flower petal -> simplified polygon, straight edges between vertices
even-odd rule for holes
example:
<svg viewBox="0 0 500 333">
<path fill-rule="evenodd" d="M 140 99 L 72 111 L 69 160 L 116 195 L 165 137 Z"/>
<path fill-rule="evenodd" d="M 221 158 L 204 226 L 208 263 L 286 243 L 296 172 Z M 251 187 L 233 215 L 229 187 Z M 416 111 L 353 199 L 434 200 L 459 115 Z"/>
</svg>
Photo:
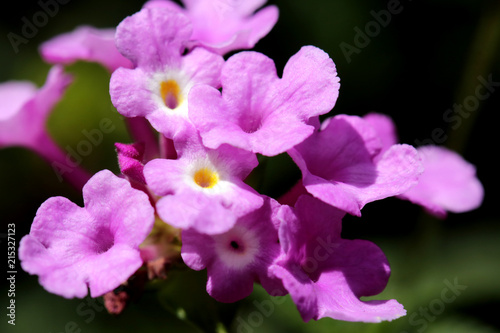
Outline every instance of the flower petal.
<svg viewBox="0 0 500 333">
<path fill-rule="evenodd" d="M 0 98 L 3 102 L 1 106 L 0 115 L 0 122 L 6 121 L 16 115 L 22 108 L 25 103 L 29 100 L 36 94 L 37 88 L 32 82 L 26 81 L 11 81 L 0 84 Z"/>
<path fill-rule="evenodd" d="M 54 107 L 61 99 L 67 87 L 72 81 L 71 76 L 65 73 L 62 66 L 53 66 L 49 72 L 45 84 L 35 92 L 33 86 L 26 82 L 6 83 L 0 86 L 0 95 L 9 94 L 9 97 L 5 96 L 6 100 L 16 98 L 20 99 L 16 102 L 8 102 L 2 108 L 0 119 L 0 147 L 7 146 L 18 145 L 31 148 L 37 151 L 43 151 L 44 147 L 41 143 L 41 137 L 47 135 L 46 126 L 46 122 L 47 118 Z"/>
<path fill-rule="evenodd" d="M 396 128 L 394 123 L 390 117 L 386 115 L 372 112 L 364 116 L 363 115 L 363 119 L 369 123 L 374 128 L 381 140 L 382 144 L 382 152 L 387 150 L 393 145 L 398 143 L 399 141 Z"/>
<path fill-rule="evenodd" d="M 314 131 L 314 126 L 309 124 L 309 119 L 328 112 L 334 106 L 338 93 L 338 81 L 334 63 L 325 52 L 311 46 L 304 47 L 290 59 L 286 66 L 282 80 L 277 76 L 274 62 L 263 54 L 248 51 L 235 54 L 226 61 L 221 73 L 222 95 L 215 89 L 204 86 L 193 87 L 190 96 L 189 118 L 198 129 L 205 145 L 210 148 L 216 148 L 225 143 L 256 153 L 273 156 L 288 150 L 302 141 Z"/>
<path fill-rule="evenodd" d="M 445 217 L 447 211 L 455 213 L 461 213 L 475 209 L 481 205 L 484 195 L 484 189 L 481 183 L 477 177 L 475 167 L 471 164 L 463 159 L 460 155 L 446 148 L 437 146 L 424 146 L 417 149 L 419 154 L 422 158 L 425 170 L 422 175 L 417 185 L 399 196 L 399 198 L 405 199 L 422 206 L 431 213 L 439 217 Z"/>
<path fill-rule="evenodd" d="M 151 230 L 154 222 L 154 211 L 146 194 L 132 188 L 126 180 L 117 177 L 107 170 L 103 170 L 94 175 L 83 188 L 85 207 L 80 207 L 63 197 L 53 197 L 44 202 L 38 210 L 30 231 L 20 242 L 19 255 L 23 269 L 29 273 L 39 275 L 41 284 L 49 291 L 68 298 L 77 297 L 83 298 L 90 287 L 91 297 L 96 297 L 112 290 L 130 277 L 142 264 L 138 247 L 144 240 Z"/>
<path fill-rule="evenodd" d="M 394 300 L 380 301 L 382 300 L 361 301 L 360 296 L 371 296 L 380 293 L 386 286 L 390 272 L 385 256 L 379 248 L 371 242 L 360 240 L 344 240 L 339 243 L 334 255 L 330 256 L 326 261 L 320 263 L 322 272 L 315 286 L 320 311 L 315 319 L 326 317 L 342 320 L 350 321 L 379 322 L 398 318 L 406 314 L 403 306 Z"/>
<path fill-rule="evenodd" d="M 179 67 L 180 61 L 180 56 L 186 43 L 190 38 L 192 31 L 191 24 L 188 18 L 180 12 L 174 12 L 168 9 L 156 7 L 154 8 L 146 8 L 126 18 L 118 25 L 116 33 L 116 45 L 121 54 L 130 60 L 136 67 L 143 67 L 151 69 L 159 69 L 168 64 L 173 67 Z"/>
<path fill-rule="evenodd" d="M 361 118 L 353 116 L 339 115 L 327 120 L 320 131 L 316 132 L 303 142 L 287 152 L 302 170 L 303 184 L 309 193 L 329 204 L 346 211 L 353 215 L 360 216 L 362 207 L 369 202 L 401 194 L 416 184 L 423 170 L 416 150 L 408 145 L 393 145 L 390 149 L 380 156 L 381 142 L 373 128 Z"/>
<path fill-rule="evenodd" d="M 58 36 L 42 44 L 40 48 L 40 52 L 43 59 L 49 63 L 58 64 L 70 64 L 76 61 L 81 60 L 99 63 L 105 67 L 111 72 L 120 67 L 132 68 L 132 63 L 121 54 L 120 54 L 115 45 L 115 29 L 99 29 L 88 26 L 80 26 L 73 31 Z"/>
</svg>

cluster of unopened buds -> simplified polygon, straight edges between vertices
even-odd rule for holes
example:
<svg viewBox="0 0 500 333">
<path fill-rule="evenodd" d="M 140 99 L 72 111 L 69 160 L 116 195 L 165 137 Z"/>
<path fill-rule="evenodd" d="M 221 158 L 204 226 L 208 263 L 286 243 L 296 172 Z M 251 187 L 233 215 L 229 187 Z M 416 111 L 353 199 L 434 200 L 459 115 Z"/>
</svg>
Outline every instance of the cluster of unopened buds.
<svg viewBox="0 0 500 333">
<path fill-rule="evenodd" d="M 407 311 L 395 300 L 361 300 L 361 297 L 378 295 L 386 286 L 391 270 L 382 249 L 370 241 L 341 239 L 342 218 L 347 214 L 359 217 L 365 204 L 393 196 L 422 206 L 428 212 L 443 219 L 448 212 L 458 213 L 478 208 L 484 196 L 473 166 L 451 150 L 436 146 L 415 147 L 398 143 L 395 126 L 387 115 L 372 112 L 362 117 L 342 114 L 327 116 L 336 103 L 340 86 L 335 64 L 325 52 L 315 46 L 304 46 L 288 59 L 280 77 L 272 59 L 250 49 L 273 28 L 279 15 L 276 6 L 262 7 L 264 0 L 241 1 L 183 0 L 185 8 L 167 0 L 147 1 L 140 11 L 124 19 L 115 29 L 106 30 L 83 26 L 48 41 L 39 48 L 43 59 L 54 65 L 42 89 L 28 82 L 12 81 L 0 85 L 3 104 L 0 110 L 0 147 L 23 146 L 32 149 L 56 166 L 63 177 L 83 192 L 83 208 L 63 197 L 51 197 L 39 207 L 29 234 L 22 238 L 18 252 L 24 271 L 39 276 L 39 283 L 49 292 L 68 298 L 105 296 L 110 312 L 120 312 L 128 297 L 115 291 L 141 273 L 145 281 L 168 278 L 169 271 L 183 265 L 195 270 L 207 270 L 206 292 L 217 301 L 228 303 L 248 297 L 257 282 L 272 296 L 290 295 L 304 321 L 326 317 L 349 321 L 378 322 L 402 317 Z M 72 81 L 63 66 L 78 60 L 98 62 L 110 70 L 110 98 L 117 111 L 123 115 L 134 143 L 115 143 L 121 175 L 104 169 L 91 176 L 78 165 L 68 165 L 68 160 L 47 132 L 46 118 Z M 260 193 L 245 181 L 261 160 L 286 153 L 301 170 L 302 178 L 283 195 L 275 199 Z"/>
</svg>

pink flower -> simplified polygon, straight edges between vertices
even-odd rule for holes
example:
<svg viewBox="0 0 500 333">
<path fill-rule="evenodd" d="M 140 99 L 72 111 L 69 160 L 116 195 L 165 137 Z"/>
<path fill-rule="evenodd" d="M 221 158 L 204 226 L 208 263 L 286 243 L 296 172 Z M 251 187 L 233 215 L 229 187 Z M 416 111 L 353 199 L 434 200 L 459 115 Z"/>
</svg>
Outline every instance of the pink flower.
<svg viewBox="0 0 500 333">
<path fill-rule="evenodd" d="M 279 228 L 279 240 L 284 252 L 269 269 L 272 274 L 281 279 L 297 307 L 304 321 L 315 320 L 326 317 L 340 320 L 370 322 L 376 322 L 395 319 L 406 314 L 403 306 L 394 300 L 383 301 L 379 300 L 361 301 L 360 297 L 377 295 L 386 287 L 390 274 L 390 269 L 385 255 L 375 244 L 362 240 L 346 240 L 341 238 L 341 221 L 345 213 L 308 195 L 302 195 L 297 201 L 294 209 L 284 205 L 278 215 L 282 222 Z"/>
<path fill-rule="evenodd" d="M 458 154 L 444 147 L 429 145 L 416 148 L 422 160 L 424 171 L 416 186 L 401 194 L 398 198 L 410 201 L 423 207 L 428 212 L 440 218 L 446 217 L 447 212 L 460 213 L 469 211 L 477 208 L 481 205 L 484 195 L 484 189 L 476 174 L 475 167 Z M 386 115 L 371 113 L 364 116 L 377 132 L 384 145 L 383 151 L 398 141 L 396 128 L 392 120 Z"/>
<path fill-rule="evenodd" d="M 207 285 L 207 292 L 219 302 L 234 302 L 250 295 L 253 289 L 254 282 L 260 283 L 273 296 L 285 294 L 283 287 L 278 279 L 269 277 L 268 269 L 273 261 L 280 253 L 280 248 L 277 229 L 279 224 L 276 214 L 280 206 L 277 202 L 270 198 L 265 198 L 264 206 L 239 218 L 234 226 L 229 230 L 221 234 L 211 235 L 202 234 L 192 229 L 185 230 L 182 234 L 182 257 L 187 266 L 195 270 L 207 269 L 208 280 Z"/>
<path fill-rule="evenodd" d="M 482 185 L 476 175 L 476 170 L 474 166 L 465 160 L 458 154 L 444 147 L 434 146 L 429 145 L 417 148 L 419 155 L 422 159 L 425 170 L 416 186 L 398 196 L 398 198 L 405 199 L 422 206 L 430 213 L 438 217 L 442 218 L 446 217 L 447 212 L 458 213 L 466 212 L 477 208 L 481 205 L 484 195 L 484 190 Z"/>
<path fill-rule="evenodd" d="M 72 31 L 55 37 L 50 40 L 43 43 L 40 48 L 40 52 L 43 59 L 48 62 L 54 64 L 70 64 L 76 61 L 80 60 L 99 63 L 112 72 L 120 67 L 131 68 L 133 64 L 120 54 L 116 48 L 114 39 L 115 29 L 99 29 L 88 26 L 81 26 Z"/>
<path fill-rule="evenodd" d="M 182 133 L 192 127 L 188 117 L 188 94 L 192 86 L 202 83 L 217 87 L 219 86 L 220 69 L 224 61 L 222 57 L 212 53 L 202 48 L 196 48 L 187 54 L 183 55 L 184 48 L 192 33 L 191 23 L 185 15 L 162 8 L 156 8 L 144 9 L 122 21 L 117 28 L 116 39 L 117 48 L 125 57 L 132 61 L 134 69 L 118 68 L 112 75 L 110 83 L 110 94 L 113 105 L 117 108 L 118 112 L 127 117 L 145 117 L 155 129 L 170 139 Z"/>
<path fill-rule="evenodd" d="M 373 128 L 362 118 L 354 116 L 338 115 L 325 121 L 321 128 L 303 142 L 288 151 L 290 155 L 302 171 L 302 182 L 307 192 L 327 203 L 353 215 L 360 216 L 362 207 L 367 203 L 403 193 L 417 184 L 418 179 L 423 170 L 420 159 L 415 149 L 408 145 L 393 145 L 381 155 L 382 144 Z"/>
<path fill-rule="evenodd" d="M 0 109 L 0 147 L 13 146 L 22 146 L 37 150 L 43 150 L 39 142 L 42 137 L 48 136 L 46 125 L 47 118 L 54 107 L 61 99 L 72 79 L 69 75 L 64 72 L 62 66 L 56 66 L 51 68 L 43 88 L 37 89 L 35 85 L 30 82 L 24 81 L 12 81 L 0 84 L 0 98 L 4 101 Z"/>
<path fill-rule="evenodd" d="M 12 81 L 0 84 L 0 97 L 3 102 L 0 108 L 0 148 L 19 146 L 31 149 L 45 159 L 53 168 L 58 176 L 63 177 L 80 190 L 90 177 L 86 171 L 68 161 L 65 154 L 52 139 L 46 128 L 46 123 L 49 115 L 55 106 L 61 99 L 72 79 L 68 74 L 64 73 L 62 66 L 53 66 L 49 72 L 44 86 L 38 89 L 31 82 L 23 81 Z"/>
<path fill-rule="evenodd" d="M 214 234 L 226 232 L 233 227 L 238 218 L 262 206 L 264 199 L 252 188 L 243 182 L 253 168 L 257 166 L 258 162 L 255 154 L 227 145 L 222 146 L 215 150 L 206 148 L 198 141 L 194 139 L 187 142 L 177 143 L 176 149 L 179 155 L 179 159 L 156 159 L 149 162 L 144 166 L 144 174 L 148 186 L 156 195 L 161 196 L 156 205 L 158 215 L 166 222 L 177 228 L 186 229 L 192 228 L 201 233 Z"/>
<path fill-rule="evenodd" d="M 22 268 L 28 273 L 39 275 L 40 284 L 48 291 L 69 298 L 75 297 L 82 298 L 86 296 L 89 288 L 91 297 L 100 296 L 114 289 L 129 278 L 142 264 L 138 247 L 150 232 L 154 222 L 154 211 L 149 202 L 147 195 L 140 191 L 133 189 L 127 181 L 116 176 L 108 170 L 103 170 L 94 175 L 83 188 L 84 208 L 80 207 L 63 197 L 53 197 L 44 202 L 38 210 L 30 231 L 20 242 L 19 253 Z"/>
<path fill-rule="evenodd" d="M 265 0 L 247 0 L 243 1 L 233 0 L 182 0 L 186 8 L 182 8 L 172 1 L 152 0 L 145 3 L 145 8 L 165 8 L 175 12 L 180 12 L 186 15 L 191 21 L 193 25 L 193 32 L 190 38 L 190 47 L 201 46 L 215 53 L 223 55 L 231 51 L 242 49 L 251 49 L 263 37 L 268 34 L 277 21 L 278 17 L 278 9 L 275 5 L 265 7 L 254 14 L 254 12 L 266 2 Z"/>
<path fill-rule="evenodd" d="M 225 143 L 250 151 L 269 156 L 277 155 L 293 147 L 313 133 L 315 127 L 309 124 L 309 119 L 329 112 L 333 107 L 338 96 L 339 82 L 334 63 L 325 52 L 315 47 L 305 46 L 296 54 L 290 58 L 284 69 L 282 78 L 278 78 L 274 63 L 271 59 L 260 53 L 247 51 L 236 54 L 229 58 L 223 67 L 221 76 L 222 92 L 212 87 L 201 85 L 194 87 L 189 96 L 190 100 L 189 117 L 200 132 L 204 145 L 214 149 Z"/>
</svg>

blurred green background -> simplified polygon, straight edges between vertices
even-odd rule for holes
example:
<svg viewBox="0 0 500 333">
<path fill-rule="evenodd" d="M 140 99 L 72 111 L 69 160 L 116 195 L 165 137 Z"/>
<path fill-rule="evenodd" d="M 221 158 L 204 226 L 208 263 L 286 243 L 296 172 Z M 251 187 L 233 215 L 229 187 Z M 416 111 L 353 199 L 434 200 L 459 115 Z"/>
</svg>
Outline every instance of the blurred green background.
<svg viewBox="0 0 500 333">
<path fill-rule="evenodd" d="M 213 318 L 226 322 L 236 318 L 228 327 L 234 332 L 500 332 L 500 232 L 498 208 L 497 139 L 500 121 L 500 93 L 495 91 L 476 108 L 460 117 L 460 126 L 443 118 L 447 110 L 474 98 L 479 76 L 500 83 L 500 2 L 484 0 L 402 0 L 386 26 L 376 23 L 375 15 L 398 1 L 334 0 L 289 1 L 269 1 L 280 6 L 280 18 L 274 29 L 254 48 L 274 59 L 279 73 L 288 59 L 304 45 L 314 45 L 328 52 L 336 64 L 341 83 L 340 96 L 332 114 L 343 113 L 361 115 L 373 111 L 389 114 L 396 122 L 402 142 L 416 145 L 431 137 L 436 128 L 444 131 L 446 139 L 439 143 L 457 151 L 477 167 L 477 173 L 485 188 L 485 201 L 480 209 L 462 214 L 452 214 L 445 220 L 437 220 L 423 213 L 419 207 L 396 199 L 388 199 L 366 205 L 362 218 L 347 217 L 344 222 L 343 237 L 368 239 L 379 245 L 387 255 L 392 268 L 392 277 L 380 298 L 395 298 L 406 307 L 408 315 L 392 322 L 377 324 L 349 323 L 327 319 L 303 324 L 294 305 L 288 297 L 273 300 L 257 286 L 251 297 L 235 304 L 219 305 L 205 293 L 205 272 L 177 272 L 167 282 L 151 286 L 138 301 L 133 303 L 118 317 L 109 316 L 99 303 L 89 303 L 85 300 L 68 300 L 48 293 L 37 283 L 37 278 L 23 273 L 19 265 L 16 280 L 16 327 L 7 324 L 8 285 L 3 278 L 0 292 L 1 332 L 188 332 L 197 332 Z M 50 66 L 42 61 L 37 52 L 40 43 L 82 24 L 103 28 L 116 26 L 123 18 L 141 9 L 142 1 L 119 1 L 73 0 L 59 7 L 58 13 L 15 53 L 6 35 L 11 32 L 21 35 L 24 17 L 30 20 L 41 8 L 37 1 L 9 2 L 9 10 L 4 6 L 0 15 L 0 82 L 11 80 L 30 80 L 42 86 Z M 130 142 L 122 118 L 113 108 L 108 95 L 109 74 L 100 65 L 80 62 L 66 68 L 76 79 L 50 117 L 48 125 L 55 140 L 63 147 L 74 147 L 85 138 L 82 131 L 99 128 L 100 119 L 109 118 L 116 127 L 81 163 L 93 173 L 105 168 L 118 171 L 113 142 Z M 39 205 L 49 197 L 61 195 L 81 204 L 81 196 L 67 184 L 58 182 L 53 170 L 36 155 L 20 147 L 0 150 L 0 209 L 3 234 L 7 233 L 7 223 L 16 223 L 16 241 L 29 232 L 31 222 Z M 301 174 L 285 155 L 266 160 L 259 168 L 260 191 L 274 197 L 280 194 Z M 7 271 L 6 239 L 1 237 L 3 258 L 1 272 Z M 361 39 L 359 31 L 368 32 L 368 38 Z M 452 295 L 450 285 L 458 285 Z"/>
</svg>

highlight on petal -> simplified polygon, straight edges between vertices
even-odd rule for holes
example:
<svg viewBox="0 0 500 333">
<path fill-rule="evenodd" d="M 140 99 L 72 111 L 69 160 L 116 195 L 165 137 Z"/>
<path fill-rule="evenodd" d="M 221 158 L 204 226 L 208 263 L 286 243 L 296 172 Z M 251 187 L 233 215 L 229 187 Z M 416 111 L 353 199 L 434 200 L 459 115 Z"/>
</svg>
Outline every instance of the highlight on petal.
<svg viewBox="0 0 500 333">
<path fill-rule="evenodd" d="M 34 83 L 27 81 L 9 81 L 0 84 L 0 97 L 3 102 L 1 107 L 0 116 L 0 121 L 5 121 L 13 117 L 21 110 L 25 103 L 33 97 L 37 93 L 37 88 Z"/>
<path fill-rule="evenodd" d="M 142 264 L 138 246 L 150 232 L 154 222 L 154 212 L 145 193 L 132 188 L 126 180 L 118 177 L 108 170 L 102 170 L 93 176 L 83 188 L 84 207 L 80 207 L 63 197 L 53 197 L 44 202 L 38 210 L 30 231 L 20 242 L 19 253 L 22 268 L 30 274 L 38 275 L 40 284 L 50 292 L 69 298 L 77 297 L 82 298 L 86 296 L 89 287 L 91 297 L 100 296 L 114 289 L 129 278 Z"/>
<path fill-rule="evenodd" d="M 54 64 L 70 64 L 76 61 L 86 61 L 99 63 L 112 72 L 120 67 L 132 68 L 132 63 L 119 52 L 115 45 L 115 29 L 99 29 L 89 26 L 80 26 L 73 31 L 57 36 L 50 40 L 43 43 L 40 47 L 40 52 L 43 59 L 48 62 Z"/>
</svg>

